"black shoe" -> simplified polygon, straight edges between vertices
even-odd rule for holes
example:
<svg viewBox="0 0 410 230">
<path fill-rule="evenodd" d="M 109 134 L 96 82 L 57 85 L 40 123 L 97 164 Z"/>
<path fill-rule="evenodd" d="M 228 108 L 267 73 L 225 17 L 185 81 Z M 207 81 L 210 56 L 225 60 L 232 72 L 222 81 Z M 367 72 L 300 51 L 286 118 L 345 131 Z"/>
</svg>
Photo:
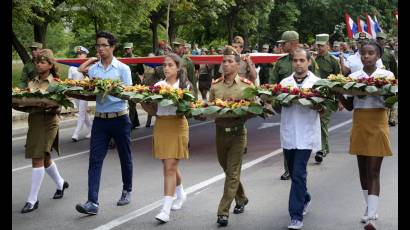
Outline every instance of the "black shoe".
<svg viewBox="0 0 410 230">
<path fill-rule="evenodd" d="M 244 153 L 242 154 L 246 154 L 247 152 L 247 147 L 244 148 Z"/>
<path fill-rule="evenodd" d="M 316 151 L 315 160 L 317 163 L 321 163 L 323 161 L 324 153 L 322 151 L 318 151 L 317 153 Z"/>
<path fill-rule="evenodd" d="M 396 126 L 396 122 L 394 121 L 390 121 L 388 122 L 389 126 L 394 126 L 392 127 Z"/>
<path fill-rule="evenodd" d="M 62 190 L 57 189 L 53 197 L 53 199 L 61 199 L 64 195 L 64 190 L 69 187 L 69 184 L 65 181 L 64 181 Z"/>
<path fill-rule="evenodd" d="M 73 143 L 74 142 L 78 142 L 78 139 L 74 138 L 72 138 Z"/>
<path fill-rule="evenodd" d="M 289 172 L 286 171 L 285 173 L 281 175 L 280 179 L 283 180 L 289 180 L 290 179 L 290 175 Z"/>
<path fill-rule="evenodd" d="M 219 226 L 223 226 L 223 227 L 228 225 L 228 216 L 222 215 L 218 215 L 217 224 L 218 222 Z"/>
<path fill-rule="evenodd" d="M 233 213 L 238 214 L 242 213 L 244 212 L 244 208 L 248 203 L 249 200 L 247 198 L 244 203 L 240 205 L 238 203 L 235 207 Z"/>
<path fill-rule="evenodd" d="M 96 215 L 98 213 L 98 209 L 99 209 L 98 205 L 92 202 L 88 201 L 84 204 L 77 204 L 76 206 L 76 210 L 81 213 L 85 214 Z"/>
<path fill-rule="evenodd" d="M 117 201 L 117 206 L 121 206 L 129 204 L 131 200 L 131 191 L 129 191 L 123 190 L 120 198 L 118 202 Z"/>
<path fill-rule="evenodd" d="M 22 210 L 21 209 L 21 213 L 27 213 L 33 211 L 38 208 L 39 202 L 38 200 L 37 200 L 34 205 L 28 202 L 26 202 L 26 203 Z"/>
</svg>

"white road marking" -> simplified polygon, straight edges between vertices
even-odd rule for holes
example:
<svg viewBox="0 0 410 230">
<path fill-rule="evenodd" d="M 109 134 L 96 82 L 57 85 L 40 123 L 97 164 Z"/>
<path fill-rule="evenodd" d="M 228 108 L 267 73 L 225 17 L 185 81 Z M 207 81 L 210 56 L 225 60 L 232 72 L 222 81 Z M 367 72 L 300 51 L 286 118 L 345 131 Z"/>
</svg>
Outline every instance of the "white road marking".
<svg viewBox="0 0 410 230">
<path fill-rule="evenodd" d="M 139 209 L 117 218 L 109 222 L 94 229 L 95 230 L 107 230 L 112 229 L 131 220 L 139 217 L 163 205 L 163 201 L 162 199 L 155 202 L 145 206 Z M 187 195 L 194 193 L 201 189 L 214 183 L 225 178 L 224 172 L 222 173 L 192 186 L 187 188 L 186 191 Z M 268 154 L 246 163 L 242 164 L 242 170 L 247 169 L 261 162 L 282 152 L 282 148 L 280 148 Z M 348 124 L 352 122 L 352 119 L 349 120 L 329 128 L 329 132 Z"/>
<path fill-rule="evenodd" d="M 81 155 L 87 153 L 89 153 L 89 150 L 88 150 L 77 153 L 71 154 L 66 156 L 60 157 L 53 159 L 53 161 L 57 161 L 65 159 L 70 158 Z M 12 169 L 12 172 L 14 172 L 25 169 L 30 168 L 33 166 L 31 165 L 27 165 L 25 166 L 24 166 Z M 150 138 L 154 135 L 149 135 L 141 137 L 132 139 L 131 140 L 132 142 L 146 139 Z M 191 128 L 199 126 L 213 122 L 214 121 L 208 121 L 204 122 L 196 124 L 190 126 Z"/>
<path fill-rule="evenodd" d="M 281 125 L 279 124 L 281 123 L 262 123 L 260 127 L 256 128 L 259 130 L 272 127 L 277 126 Z"/>
</svg>

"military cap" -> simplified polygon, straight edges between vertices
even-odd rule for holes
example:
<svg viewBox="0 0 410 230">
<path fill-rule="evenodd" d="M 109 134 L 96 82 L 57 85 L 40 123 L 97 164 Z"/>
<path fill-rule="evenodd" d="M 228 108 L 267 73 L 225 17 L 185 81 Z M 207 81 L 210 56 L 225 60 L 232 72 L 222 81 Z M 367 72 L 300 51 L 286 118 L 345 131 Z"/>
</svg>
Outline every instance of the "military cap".
<svg viewBox="0 0 410 230">
<path fill-rule="evenodd" d="M 244 43 L 244 41 L 242 37 L 240 36 L 235 36 L 233 40 L 233 43 L 239 43 L 243 45 Z"/>
<path fill-rule="evenodd" d="M 178 38 L 176 38 L 175 41 L 172 42 L 173 45 L 185 45 L 186 41 L 182 39 Z"/>
<path fill-rule="evenodd" d="M 262 48 L 269 49 L 269 44 L 264 44 L 262 47 Z"/>
<path fill-rule="evenodd" d="M 208 49 L 204 47 L 204 48 L 201 49 L 201 51 L 207 52 L 208 50 Z"/>
<path fill-rule="evenodd" d="M 124 49 L 133 48 L 133 43 L 124 43 Z"/>
<path fill-rule="evenodd" d="M 365 32 L 359 32 L 357 33 L 352 37 L 356 40 L 360 40 L 371 39 L 372 37 L 369 33 Z"/>
<path fill-rule="evenodd" d="M 338 41 L 334 41 L 333 46 L 333 47 L 338 46 L 340 46 L 340 42 Z"/>
<path fill-rule="evenodd" d="M 37 59 L 38 61 L 47 60 L 48 62 L 52 64 L 56 64 L 52 50 L 48 49 L 44 49 L 42 50 L 41 50 L 37 57 Z"/>
<path fill-rule="evenodd" d="M 329 34 L 318 34 L 317 33 L 316 38 L 315 44 L 321 45 L 325 45 L 329 40 Z"/>
<path fill-rule="evenodd" d="M 28 47 L 31 48 L 40 48 L 41 49 L 43 45 L 41 44 L 43 43 L 36 42 L 32 42 L 30 46 Z"/>
<path fill-rule="evenodd" d="M 224 49 L 220 47 L 219 48 L 218 46 L 217 51 L 222 51 Z"/>
<path fill-rule="evenodd" d="M 74 52 L 77 53 L 83 52 L 87 54 L 89 53 L 88 49 L 84 48 L 86 47 L 81 46 L 77 46 L 74 48 Z"/>
<path fill-rule="evenodd" d="M 240 55 L 235 48 L 231 46 L 227 46 L 223 51 L 223 55 Z"/>
<path fill-rule="evenodd" d="M 298 41 L 299 39 L 299 34 L 295 31 L 285 31 L 282 35 L 281 39 L 283 43 L 284 42 L 293 41 Z"/>
<path fill-rule="evenodd" d="M 387 35 L 386 34 L 382 32 L 378 32 L 376 35 L 376 39 L 377 38 L 387 39 Z"/>
<path fill-rule="evenodd" d="M 187 43 L 186 42 L 184 46 L 187 47 L 185 48 L 191 49 L 191 44 Z"/>
</svg>

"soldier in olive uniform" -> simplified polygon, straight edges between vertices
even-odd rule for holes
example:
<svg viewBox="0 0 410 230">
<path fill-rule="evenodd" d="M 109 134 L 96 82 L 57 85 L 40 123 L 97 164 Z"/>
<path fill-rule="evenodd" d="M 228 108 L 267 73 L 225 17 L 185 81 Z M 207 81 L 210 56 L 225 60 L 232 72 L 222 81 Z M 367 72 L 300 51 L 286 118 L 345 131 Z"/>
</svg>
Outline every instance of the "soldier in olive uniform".
<svg viewBox="0 0 410 230">
<path fill-rule="evenodd" d="M 283 48 L 283 52 L 288 53 L 288 54 L 282 57 L 278 60 L 274 66 L 273 71 L 269 83 L 277 84 L 285 78 L 290 76 L 294 72 L 292 67 L 293 57 L 291 54 L 299 47 L 299 34 L 295 31 L 285 31 L 282 35 L 281 40 L 277 41 L 283 43 L 282 50 Z M 319 67 L 316 62 L 312 59 L 311 65 L 309 66 L 309 70 L 317 76 L 319 75 Z M 286 160 L 284 159 L 284 166 L 285 172 L 280 176 L 281 180 L 289 180 L 290 176 Z"/>
<path fill-rule="evenodd" d="M 323 79 L 328 77 L 331 74 L 341 74 L 341 69 L 338 60 L 334 56 L 330 55 L 328 51 L 329 47 L 329 34 L 317 34 L 316 37 L 316 43 L 318 47 L 318 55 L 315 60 L 319 66 L 319 75 L 316 75 Z M 328 137 L 329 135 L 328 130 L 328 126 L 330 121 L 331 111 L 325 110 L 320 117 L 321 129 L 321 133 L 322 147 L 321 151 L 316 152 L 315 160 L 319 163 L 323 162 L 323 157 L 325 157 L 329 151 Z"/>
<path fill-rule="evenodd" d="M 225 226 L 228 224 L 229 210 L 232 202 L 235 198 L 236 205 L 233 213 L 238 214 L 244 212 L 244 206 L 248 203 L 248 199 L 245 194 L 240 178 L 242 162 L 242 157 L 244 153 L 244 149 L 247 143 L 247 131 L 244 124 L 249 117 L 242 117 L 240 118 L 219 118 L 215 119 L 216 129 L 216 143 L 218 160 L 226 175 L 223 195 L 218 208 L 218 216 L 217 223 L 221 226 Z M 240 55 L 233 47 L 229 46 L 224 49 L 222 67 L 224 72 L 224 76 L 214 81 L 210 91 L 210 101 L 214 100 L 218 98 L 225 100 L 230 98 L 233 99 L 243 99 L 243 89 L 250 87 L 254 87 L 253 83 L 249 80 L 238 75 L 240 59 Z"/>
<path fill-rule="evenodd" d="M 183 65 L 182 67 L 186 73 L 189 81 L 191 82 L 193 86 L 194 95 L 197 99 L 198 97 L 198 88 L 197 84 L 198 80 L 195 74 L 195 67 L 191 59 L 186 55 L 185 55 L 187 47 L 185 47 L 186 42 L 183 40 L 178 38 L 173 42 L 172 43 L 174 47 L 174 53 L 178 54 L 182 59 L 183 61 Z"/>
<path fill-rule="evenodd" d="M 35 64 L 35 60 L 42 48 L 42 43 L 34 42 L 30 45 L 30 46 L 32 58 L 26 63 L 24 65 L 21 76 L 20 81 L 20 85 L 18 85 L 22 88 L 24 88 L 28 86 L 28 82 L 34 79 L 34 78 L 37 74 L 36 66 Z"/>
<path fill-rule="evenodd" d="M 272 73 L 273 65 L 272 63 L 261 63 L 263 64 L 259 64 L 256 66 L 260 66 L 259 77 L 260 85 L 266 84 L 269 82 L 270 74 Z M 264 44 L 262 47 L 262 53 L 268 53 L 269 47 L 269 45 L 268 44 Z"/>
<path fill-rule="evenodd" d="M 385 40 L 387 39 L 387 35 L 386 34 L 382 32 L 378 32 L 376 36 L 377 41 L 384 50 L 382 57 L 382 62 L 386 69 L 392 72 L 396 78 L 398 77 L 398 73 L 397 62 L 395 57 L 385 45 Z M 395 105 L 393 108 L 389 109 L 389 117 L 388 122 L 390 126 L 395 126 L 397 121 L 397 108 Z"/>
</svg>

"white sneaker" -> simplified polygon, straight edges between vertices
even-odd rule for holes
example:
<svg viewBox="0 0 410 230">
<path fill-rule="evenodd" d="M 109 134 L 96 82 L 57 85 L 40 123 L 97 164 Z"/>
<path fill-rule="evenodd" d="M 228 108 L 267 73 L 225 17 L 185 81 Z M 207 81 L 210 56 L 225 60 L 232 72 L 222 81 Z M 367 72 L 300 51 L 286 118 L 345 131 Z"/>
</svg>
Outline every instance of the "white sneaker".
<svg viewBox="0 0 410 230">
<path fill-rule="evenodd" d="M 377 220 L 378 218 L 378 214 L 376 214 L 373 218 L 369 218 L 367 215 L 367 211 L 366 213 L 361 219 L 361 223 L 367 223 L 370 219 Z"/>
<path fill-rule="evenodd" d="M 288 228 L 291 229 L 302 229 L 303 225 L 303 222 L 298 220 L 291 220 L 290 225 L 288 225 Z"/>
<path fill-rule="evenodd" d="M 307 202 L 304 206 L 303 215 L 306 215 L 308 213 L 308 209 L 311 203 L 311 200 Z"/>
<path fill-rule="evenodd" d="M 187 197 L 185 193 L 181 198 L 178 198 L 174 200 L 172 206 L 171 205 L 171 210 L 177 210 L 181 209 L 183 204 L 186 201 Z"/>
<path fill-rule="evenodd" d="M 88 139 L 91 138 L 91 132 L 90 132 L 84 137 Z"/>
<path fill-rule="evenodd" d="M 160 210 L 162 211 L 157 215 L 155 216 L 155 220 L 156 218 L 159 222 L 164 223 L 168 222 L 170 218 L 169 215 L 170 214 L 167 214 L 164 210 Z"/>
<path fill-rule="evenodd" d="M 72 137 L 72 141 L 74 142 L 78 142 L 78 135 L 77 134 L 73 134 Z"/>
<path fill-rule="evenodd" d="M 376 226 L 375 221 L 374 219 L 369 219 L 366 223 L 366 225 L 364 227 L 365 230 L 376 230 Z"/>
</svg>

